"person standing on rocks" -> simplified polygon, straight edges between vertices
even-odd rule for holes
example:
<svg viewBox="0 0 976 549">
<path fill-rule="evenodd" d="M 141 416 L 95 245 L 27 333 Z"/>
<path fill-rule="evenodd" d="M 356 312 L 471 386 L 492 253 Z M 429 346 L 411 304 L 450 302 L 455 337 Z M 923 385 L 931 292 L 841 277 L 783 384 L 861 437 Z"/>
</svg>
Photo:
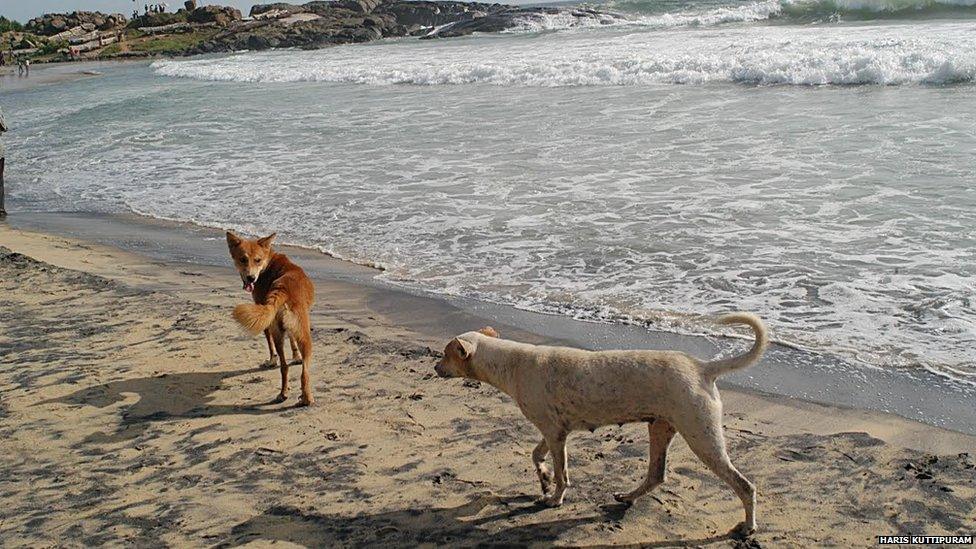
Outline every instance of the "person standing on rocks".
<svg viewBox="0 0 976 549">
<path fill-rule="evenodd" d="M 0 218 L 6 217 L 6 213 L 4 205 L 4 179 L 5 157 L 5 153 L 3 145 L 2 134 L 7 131 L 7 127 L 3 113 L 2 108 L 0 108 Z"/>
</svg>

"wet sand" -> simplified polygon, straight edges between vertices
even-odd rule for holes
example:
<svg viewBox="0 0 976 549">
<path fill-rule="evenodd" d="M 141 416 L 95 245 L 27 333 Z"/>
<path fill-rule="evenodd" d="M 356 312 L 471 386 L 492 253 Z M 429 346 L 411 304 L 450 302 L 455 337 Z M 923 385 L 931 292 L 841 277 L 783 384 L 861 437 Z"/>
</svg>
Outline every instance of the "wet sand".
<svg viewBox="0 0 976 549">
<path fill-rule="evenodd" d="M 309 547 L 503 544 L 750 547 L 871 546 L 878 533 L 972 534 L 976 499 L 973 437 L 884 415 L 724 390 L 727 430 L 733 462 L 758 485 L 760 533 L 744 543 L 724 533 L 742 518 L 739 502 L 690 452 L 680 437 L 674 444 L 666 484 L 630 508 L 615 504 L 610 492 L 636 486 L 646 466 L 646 430 L 638 424 L 575 434 L 570 441 L 571 490 L 562 509 L 544 509 L 533 504 L 537 488 L 529 457 L 537 435 L 508 398 L 486 385 L 434 378 L 432 368 L 442 338 L 391 320 L 389 294 L 342 279 L 317 279 L 318 301 L 314 314 L 316 407 L 306 409 L 268 403 L 277 392 L 278 371 L 264 368 L 264 340 L 245 337 L 228 316 L 231 306 L 246 299 L 230 267 L 163 261 L 73 239 L 0 227 L 0 468 L 0 538 L 5 546 L 128 544 L 227 547 L 280 541 Z M 404 300 L 398 314 L 432 314 L 439 309 Z M 485 320 L 457 312 L 450 320 L 459 331 Z"/>
<path fill-rule="evenodd" d="M 124 62 L 147 62 L 143 60 L 119 60 L 117 61 L 91 61 L 33 64 L 30 68 L 29 74 L 21 75 L 16 65 L 8 65 L 0 68 L 0 92 L 7 91 L 24 91 L 40 86 L 59 84 L 87 78 L 93 78 L 101 75 L 100 70 L 103 66 L 113 65 Z"/>
</svg>

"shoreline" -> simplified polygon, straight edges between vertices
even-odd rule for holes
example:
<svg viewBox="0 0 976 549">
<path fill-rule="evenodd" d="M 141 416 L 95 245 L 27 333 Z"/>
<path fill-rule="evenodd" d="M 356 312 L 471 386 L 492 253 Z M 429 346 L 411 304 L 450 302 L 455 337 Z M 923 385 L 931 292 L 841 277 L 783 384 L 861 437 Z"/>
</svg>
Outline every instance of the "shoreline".
<svg viewBox="0 0 976 549">
<path fill-rule="evenodd" d="M 639 326 L 598 323 L 516 309 L 510 306 L 431 294 L 378 280 L 379 270 L 353 263 L 307 248 L 280 245 L 315 279 L 349 284 L 353 291 L 368 294 L 376 311 L 409 330 L 422 334 L 430 345 L 454 336 L 459 325 L 474 328 L 491 323 L 507 337 L 538 343 L 546 342 L 596 349 L 621 348 L 675 349 L 706 359 L 733 348 L 743 348 L 749 343 L 735 338 L 697 336 L 651 331 Z M 839 358 L 774 344 L 758 366 L 724 377 L 719 386 L 762 399 L 890 416 L 936 428 L 976 436 L 976 409 L 966 404 L 976 399 L 976 388 L 950 381 L 926 370 L 911 371 L 874 369 L 851 364 Z M 185 223 L 160 220 L 132 214 L 104 214 L 49 212 L 15 212 L 6 221 L 12 228 L 59 235 L 144 256 L 157 261 L 228 269 L 221 230 Z"/>
</svg>

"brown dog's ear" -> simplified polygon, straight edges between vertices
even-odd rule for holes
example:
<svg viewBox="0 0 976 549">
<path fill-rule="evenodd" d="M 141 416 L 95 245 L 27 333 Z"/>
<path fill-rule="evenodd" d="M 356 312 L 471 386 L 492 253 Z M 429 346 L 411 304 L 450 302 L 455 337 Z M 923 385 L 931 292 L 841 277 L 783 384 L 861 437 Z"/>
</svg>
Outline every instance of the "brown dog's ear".
<svg viewBox="0 0 976 549">
<path fill-rule="evenodd" d="M 258 239 L 257 242 L 259 245 L 265 248 L 270 248 L 271 241 L 276 237 L 276 233 L 272 233 L 271 235 Z"/>
<path fill-rule="evenodd" d="M 458 349 L 459 355 L 461 359 L 466 359 L 470 357 L 475 351 L 475 345 L 468 341 L 457 338 L 455 340 L 458 344 Z"/>
<path fill-rule="evenodd" d="M 493 327 L 489 326 L 485 326 L 485 327 L 477 331 L 483 335 L 494 338 L 500 338 L 499 334 Z"/>
<path fill-rule="evenodd" d="M 226 235 L 227 242 L 230 247 L 235 247 L 239 246 L 242 240 L 241 238 L 227 230 Z"/>
</svg>

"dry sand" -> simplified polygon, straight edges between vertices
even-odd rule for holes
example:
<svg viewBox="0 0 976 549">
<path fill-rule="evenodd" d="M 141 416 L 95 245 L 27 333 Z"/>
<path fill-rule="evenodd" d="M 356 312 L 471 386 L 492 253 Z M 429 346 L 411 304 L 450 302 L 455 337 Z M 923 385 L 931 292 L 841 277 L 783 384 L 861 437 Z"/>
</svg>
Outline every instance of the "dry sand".
<svg viewBox="0 0 976 549">
<path fill-rule="evenodd" d="M 973 534 L 976 526 L 975 438 L 883 415 L 728 391 L 724 391 L 731 458 L 759 488 L 759 534 L 744 543 L 724 535 L 742 517 L 736 497 L 696 460 L 679 437 L 673 447 L 666 484 L 630 508 L 614 503 L 610 493 L 637 485 L 646 466 L 645 429 L 640 424 L 575 434 L 570 439 L 571 490 L 562 509 L 535 507 L 537 485 L 529 459 L 537 434 L 507 398 L 489 386 L 435 378 L 431 369 L 444 334 L 414 333 L 400 327 L 371 306 L 370 292 L 351 284 L 317 279 L 318 301 L 313 314 L 315 349 L 313 380 L 317 404 L 311 409 L 295 409 L 297 391 L 286 405 L 265 404 L 277 393 L 278 372 L 260 367 L 266 357 L 263 338 L 247 338 L 230 320 L 230 306 L 246 299 L 232 270 L 155 261 L 114 249 L 0 226 L 0 392 L 0 546 L 124 545 L 227 546 L 388 546 L 497 544 L 752 547 L 871 546 L 879 533 Z"/>
</svg>

